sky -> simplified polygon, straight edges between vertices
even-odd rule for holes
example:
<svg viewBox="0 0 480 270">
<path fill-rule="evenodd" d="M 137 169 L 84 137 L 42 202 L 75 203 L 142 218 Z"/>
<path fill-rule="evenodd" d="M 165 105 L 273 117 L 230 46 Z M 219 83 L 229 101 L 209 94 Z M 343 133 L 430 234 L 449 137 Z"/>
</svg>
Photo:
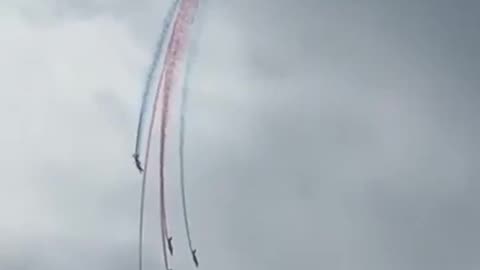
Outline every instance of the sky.
<svg viewBox="0 0 480 270">
<path fill-rule="evenodd" d="M 188 109 L 186 157 L 187 188 L 193 238 L 203 270 L 283 270 L 290 269 L 375 270 L 393 269 L 432 270 L 471 270 L 480 268 L 480 185 L 479 148 L 480 68 L 479 1 L 454 0 L 380 1 L 314 0 L 209 0 L 202 3 L 201 27 L 197 36 L 198 55 L 194 58 Z M 141 180 L 131 158 L 143 84 L 168 1 L 140 0 L 0 0 L 0 115 L 3 131 L 0 136 L 0 268 L 5 270 L 134 269 L 137 263 L 138 205 Z M 193 269 L 185 242 L 178 184 L 178 96 L 175 95 L 168 149 L 168 214 L 175 241 L 174 269 Z M 146 269 L 162 269 L 155 178 L 149 184 L 146 235 Z"/>
</svg>

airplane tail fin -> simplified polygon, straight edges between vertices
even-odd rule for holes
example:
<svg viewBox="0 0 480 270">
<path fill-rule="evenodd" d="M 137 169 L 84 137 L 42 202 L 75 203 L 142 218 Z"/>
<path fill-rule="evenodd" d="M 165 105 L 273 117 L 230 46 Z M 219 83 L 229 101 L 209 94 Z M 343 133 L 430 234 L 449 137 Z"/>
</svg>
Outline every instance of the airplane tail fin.
<svg viewBox="0 0 480 270">
<path fill-rule="evenodd" d="M 192 256 L 194 263 L 197 268 L 199 267 L 199 264 L 198 259 L 196 255 L 197 250 L 195 249 L 193 250 L 192 251 Z"/>
<path fill-rule="evenodd" d="M 173 255 L 173 245 L 172 241 L 173 239 L 172 237 L 168 237 L 168 248 L 171 255 Z"/>
</svg>

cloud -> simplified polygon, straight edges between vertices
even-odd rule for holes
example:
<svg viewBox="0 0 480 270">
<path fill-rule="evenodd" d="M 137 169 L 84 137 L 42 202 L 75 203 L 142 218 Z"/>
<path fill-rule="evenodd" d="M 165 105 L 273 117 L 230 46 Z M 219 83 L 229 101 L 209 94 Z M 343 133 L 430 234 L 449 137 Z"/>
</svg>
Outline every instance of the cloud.
<svg viewBox="0 0 480 270">
<path fill-rule="evenodd" d="M 146 56 L 134 41 L 125 27 L 107 16 L 99 17 L 86 21 L 82 20 L 60 21 L 47 25 L 33 23 L 13 9 L 9 16 L 2 16 L 1 56 L 3 60 L 0 66 L 2 76 L 1 89 L 3 134 L 2 139 L 2 225 L 2 258 L 21 268 L 62 269 L 73 263 L 80 268 L 100 254 L 91 253 L 104 243 L 130 243 L 132 237 L 126 237 L 131 223 L 122 218 L 117 207 L 133 210 L 133 200 L 131 196 L 123 206 L 114 206 L 120 202 L 111 195 L 116 190 L 125 192 L 127 186 L 135 188 L 134 174 L 125 168 L 128 163 L 124 155 L 133 130 L 129 128 L 120 128 L 111 122 L 113 108 L 128 114 L 122 125 L 129 126 L 134 122 L 132 109 L 138 98 L 135 90 L 141 75 L 141 65 Z M 111 103 L 111 108 L 98 102 L 98 97 L 114 93 L 117 103 Z M 120 222 L 115 231 L 109 230 L 114 221 Z M 76 254 L 84 254 L 86 260 L 82 262 Z M 107 255 L 110 251 L 104 247 L 99 252 Z"/>
<path fill-rule="evenodd" d="M 476 48 L 474 5 L 459 4 L 455 10 L 446 2 L 420 1 L 413 6 L 390 2 L 308 1 L 300 4 L 284 0 L 272 4 L 267 1 L 209 2 L 191 82 L 187 143 L 187 178 L 193 236 L 203 267 L 211 269 L 275 269 L 308 268 L 352 269 L 477 269 L 480 239 L 476 235 L 480 217 L 475 210 L 478 203 L 478 124 L 478 60 Z M 142 83 L 160 18 L 156 1 L 140 1 L 135 5 L 122 1 L 70 1 L 54 2 L 2 1 L 0 21 L 0 68 L 2 140 L 0 228 L 1 243 L 0 266 L 6 269 L 111 269 L 135 268 L 139 182 L 130 157 Z M 178 119 L 172 117 L 169 150 L 169 213 L 178 253 L 173 261 L 176 268 L 191 267 L 184 243 L 178 196 L 176 143 Z M 149 189 L 147 236 L 147 268 L 160 267 L 157 207 L 155 181 Z"/>
<path fill-rule="evenodd" d="M 6 268 L 43 269 L 87 268 L 91 269 L 130 268 L 136 265 L 139 177 L 132 166 L 130 157 L 141 87 L 149 58 L 151 45 L 136 39 L 135 28 L 117 14 L 90 10 L 88 16 L 69 15 L 53 17 L 55 8 L 45 1 L 43 8 L 34 12 L 35 7 L 27 3 L 8 3 L 3 3 L 8 10 L 2 18 L 1 56 L 3 60 L 0 69 L 5 79 L 1 81 L 2 118 L 5 132 L 2 138 L 3 159 L 2 164 L 2 222 L 1 227 L 2 243 L 1 265 Z M 192 106 L 192 120 L 191 128 L 200 135 L 188 137 L 202 139 L 203 145 L 214 155 L 222 147 L 214 144 L 222 134 L 235 132 L 217 125 L 218 119 L 224 122 L 231 120 L 219 114 L 222 104 L 238 106 L 237 102 L 245 99 L 242 94 L 224 97 L 221 92 L 232 82 L 226 79 L 235 76 L 234 72 L 218 72 L 220 67 L 230 66 L 226 62 L 236 59 L 229 56 L 230 50 L 241 43 L 235 43 L 236 35 L 230 33 L 228 47 L 209 43 L 205 50 L 215 52 L 214 57 L 197 61 L 211 63 L 201 71 L 219 80 L 202 80 L 191 102 L 204 101 L 201 106 Z M 149 202 L 147 265 L 157 268 L 162 262 L 158 255 L 158 226 L 155 222 L 156 204 L 152 198 Z M 180 207 L 174 199 L 178 193 L 172 183 L 170 205 L 174 207 L 171 213 L 175 219 L 173 228 L 181 228 Z M 205 224 L 201 228 L 215 234 L 211 222 L 204 219 L 205 203 L 195 203 L 202 208 L 195 209 L 193 223 L 203 220 Z M 208 244 L 200 246 L 202 258 L 214 258 L 218 249 L 210 238 Z M 178 236 L 177 263 L 190 265 L 190 258 L 186 251 L 181 249 L 182 237 Z M 224 31 L 221 35 L 228 35 L 228 24 L 215 24 L 214 29 Z M 225 255 L 222 265 L 228 264 L 229 260 Z M 189 138 L 189 149 L 195 148 L 195 140 L 193 147 Z M 154 193 L 157 189 L 152 185 L 149 190 Z M 207 206 L 211 206 L 212 200 L 206 200 Z M 203 259 L 202 264 L 208 264 L 208 259 Z M 204 194 L 200 198 L 210 198 Z"/>
<path fill-rule="evenodd" d="M 400 269 L 469 269 L 479 264 L 472 252 L 480 247 L 474 228 L 479 225 L 480 219 L 473 209 L 479 189 L 473 180 L 479 172 L 475 165 L 478 126 L 472 116 L 478 114 L 477 74 L 480 66 L 473 45 L 480 41 L 470 30 L 476 19 L 470 11 L 474 6 L 463 6 L 451 12 L 446 2 L 439 6 L 426 0 L 412 6 L 371 1 L 367 3 L 307 1 L 301 5 L 289 1 L 237 3 L 233 17 L 244 28 L 242 32 L 249 43 L 249 76 L 255 80 L 255 89 L 265 106 L 260 108 L 251 129 L 257 142 L 254 152 L 246 154 L 235 166 L 242 168 L 228 173 L 244 176 L 233 181 L 232 190 L 236 190 L 230 220 L 240 242 L 235 245 L 238 253 L 261 268 Z M 452 218 L 453 208 L 458 210 L 456 219 Z"/>
</svg>

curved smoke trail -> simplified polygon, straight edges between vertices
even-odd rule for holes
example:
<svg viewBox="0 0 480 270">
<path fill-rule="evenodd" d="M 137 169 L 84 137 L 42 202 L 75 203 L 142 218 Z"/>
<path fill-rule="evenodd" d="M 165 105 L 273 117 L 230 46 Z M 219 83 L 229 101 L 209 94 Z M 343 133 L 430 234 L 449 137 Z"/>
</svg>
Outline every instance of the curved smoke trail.
<svg viewBox="0 0 480 270">
<path fill-rule="evenodd" d="M 158 104 L 159 91 L 156 91 L 155 96 L 153 108 L 153 116 L 149 128 L 147 142 L 145 162 L 145 171 L 142 177 L 141 197 L 140 208 L 140 213 L 139 236 L 139 270 L 142 270 L 143 262 L 143 232 L 144 210 L 145 210 L 144 206 L 145 202 L 145 192 L 147 176 L 149 161 L 148 163 L 151 149 L 150 148 L 151 140 L 153 132 L 153 128 Z M 163 81 L 163 72 L 160 81 Z"/>
<path fill-rule="evenodd" d="M 180 0 L 176 0 L 170 7 L 167 12 L 167 15 L 163 22 L 163 25 L 159 40 L 157 42 L 152 62 L 150 65 L 146 81 L 144 86 L 144 90 L 142 98 L 142 102 L 140 112 L 138 123 L 136 136 L 135 151 L 133 155 L 138 168 L 141 172 L 143 170 L 139 159 L 140 151 L 143 135 L 143 126 L 144 118 L 146 107 L 147 100 L 150 92 L 150 86 L 152 83 L 154 73 L 157 68 L 167 35 L 171 25 L 173 17 Z"/>
<path fill-rule="evenodd" d="M 162 102 L 160 136 L 161 136 L 160 143 L 160 166 L 159 170 L 160 176 L 160 183 L 159 187 L 160 197 L 161 224 L 162 230 L 162 237 L 164 242 L 166 237 L 168 241 L 168 247 L 172 255 L 173 253 L 173 248 L 170 237 L 168 231 L 168 227 L 166 211 L 165 194 L 165 185 L 164 176 L 165 178 L 164 165 L 165 161 L 164 160 L 165 156 L 164 152 L 165 146 L 166 128 L 168 116 L 168 108 L 170 96 L 170 90 L 166 87 L 168 79 L 170 81 L 171 71 L 171 65 L 173 54 L 176 52 L 171 48 L 175 48 L 175 38 L 177 30 L 178 19 L 177 17 L 169 45 L 164 69 L 162 73 L 162 78 L 165 78 L 165 82 L 159 82 L 159 87 L 162 87 L 163 95 Z"/>
<path fill-rule="evenodd" d="M 185 159 L 184 155 L 185 151 L 185 137 L 187 106 L 189 91 L 189 82 L 192 66 L 194 62 L 198 52 L 197 42 L 196 38 L 191 38 L 191 47 L 188 54 L 187 62 L 182 90 L 180 109 L 180 131 L 179 154 L 180 179 L 181 193 L 184 222 L 184 225 L 187 237 L 188 245 L 194 261 L 194 262 L 198 268 L 198 260 L 196 256 L 196 251 L 193 247 L 188 215 L 186 198 L 185 177 Z M 202 28 L 197 22 L 198 31 L 193 31 L 198 37 Z"/>
<path fill-rule="evenodd" d="M 156 69 L 167 34 L 169 29 L 176 9 L 180 0 L 176 0 L 172 5 L 168 11 L 167 16 L 164 21 L 164 23 L 160 38 L 157 44 L 156 50 L 154 54 L 154 58 L 148 73 L 147 80 L 144 91 L 141 110 L 138 125 L 135 152 L 134 156 L 136 159 L 139 169 L 142 169 L 138 161 L 139 149 L 142 136 L 142 129 L 143 117 L 145 113 L 145 106 L 149 88 L 153 77 L 153 73 Z M 145 206 L 145 194 L 147 175 L 148 163 L 150 151 L 151 137 L 152 137 L 153 129 L 158 102 L 159 91 L 157 90 L 155 93 L 153 108 L 153 115 L 149 127 L 146 150 L 145 163 L 144 167 L 145 171 L 142 178 L 140 201 L 139 233 L 139 245 L 138 249 L 139 263 L 139 270 L 143 270 L 143 229 Z M 162 76 L 159 81 L 163 81 Z"/>
<path fill-rule="evenodd" d="M 175 21 L 174 29 L 172 35 L 171 42 L 169 45 L 169 50 L 167 54 L 168 59 L 166 62 L 166 66 L 164 70 L 165 74 L 165 82 L 163 86 L 163 100 L 161 123 L 160 154 L 160 196 L 162 220 L 162 230 L 164 233 L 164 237 L 167 237 L 169 246 L 170 253 L 173 254 L 172 238 L 168 234 L 168 226 L 166 210 L 165 195 L 165 147 L 167 123 L 171 92 L 176 78 L 177 66 L 185 47 L 185 38 L 188 22 L 192 14 L 188 13 L 192 11 L 188 2 L 190 2 L 187 0 L 182 2 L 179 12 Z"/>
<path fill-rule="evenodd" d="M 168 46 L 163 69 L 157 87 L 155 104 L 158 104 L 159 95 L 160 91 L 163 91 L 163 97 L 162 102 L 160 136 L 160 182 L 159 186 L 160 200 L 159 199 L 160 207 L 160 216 L 162 240 L 162 249 L 164 260 L 166 270 L 170 270 L 169 266 L 167 252 L 166 254 L 167 247 L 166 238 L 168 241 L 168 248 L 173 256 L 172 238 L 169 235 L 166 211 L 165 194 L 165 187 L 164 180 L 165 176 L 164 169 L 164 155 L 166 131 L 166 123 L 168 116 L 168 109 L 172 76 L 172 67 L 177 54 L 176 45 L 176 38 L 178 30 L 179 20 L 180 17 L 183 13 L 183 1 L 182 4 L 175 20 L 174 25 Z"/>
<path fill-rule="evenodd" d="M 140 210 L 139 249 L 139 269 L 141 270 L 143 266 L 143 228 L 144 214 L 145 194 L 147 174 L 150 154 L 150 146 L 153 132 L 153 128 L 156 120 L 160 91 L 164 90 L 163 106 L 162 110 L 160 162 L 160 200 L 161 214 L 162 240 L 163 254 L 166 270 L 169 270 L 169 266 L 168 257 L 166 253 L 166 237 L 168 238 L 169 244 L 169 248 L 172 252 L 171 245 L 171 239 L 168 235 L 168 231 L 166 215 L 164 180 L 164 155 L 167 120 L 168 118 L 168 109 L 171 89 L 172 87 L 180 52 L 185 47 L 183 37 L 186 31 L 186 25 L 185 21 L 189 18 L 188 0 L 182 2 L 181 7 L 175 20 L 175 25 L 173 29 L 164 62 L 164 67 L 157 85 L 157 90 L 155 93 L 153 108 L 153 113 L 149 128 L 147 140 L 145 160 L 145 172 L 142 180 Z M 141 138 L 141 130 L 144 112 L 145 100 L 142 106 L 139 127 L 137 131 L 137 141 L 135 154 L 137 161 Z M 179 1 L 175 1 L 174 7 L 177 7 Z M 150 80 L 153 75 L 149 75 L 148 80 Z M 147 94 L 144 93 L 144 99 L 146 99 Z"/>
</svg>

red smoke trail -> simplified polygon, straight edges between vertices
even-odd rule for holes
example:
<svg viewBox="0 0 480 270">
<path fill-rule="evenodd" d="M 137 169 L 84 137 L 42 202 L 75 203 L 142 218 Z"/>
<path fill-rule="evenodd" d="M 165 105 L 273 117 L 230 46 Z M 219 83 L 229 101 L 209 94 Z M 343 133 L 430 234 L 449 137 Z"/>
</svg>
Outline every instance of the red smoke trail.
<svg viewBox="0 0 480 270">
<path fill-rule="evenodd" d="M 173 251 L 168 233 L 168 227 L 166 211 L 165 196 L 165 145 L 167 124 L 171 92 L 174 85 L 178 70 L 177 69 L 179 63 L 185 51 L 186 43 L 186 34 L 189 23 L 192 20 L 194 8 L 198 5 L 198 1 L 194 0 L 184 0 L 181 4 L 180 9 L 175 22 L 173 31 L 168 50 L 164 69 L 162 73 L 162 79 L 165 71 L 165 81 L 163 84 L 163 92 L 161 126 L 160 151 L 160 192 L 161 212 L 163 239 L 164 254 L 165 252 L 165 237 L 168 237 L 170 253 Z M 163 83 L 159 82 L 159 86 Z"/>
<path fill-rule="evenodd" d="M 154 102 L 154 113 L 152 119 L 152 124 L 150 125 L 149 136 L 147 143 L 147 153 L 145 169 L 148 167 L 148 156 L 153 126 L 153 122 L 155 121 L 157 112 L 157 107 L 159 99 L 159 93 L 163 90 L 163 98 L 161 124 L 161 134 L 160 157 L 160 209 L 162 248 L 164 262 L 166 270 L 170 270 L 168 258 L 166 251 L 167 250 L 165 238 L 169 238 L 168 233 L 168 229 L 166 219 L 166 215 L 164 193 L 164 153 L 165 143 L 164 143 L 166 124 L 166 116 L 168 116 L 168 104 L 169 94 L 165 86 L 168 83 L 164 82 L 165 78 L 173 75 L 171 70 L 172 54 L 175 55 L 174 49 L 174 42 L 178 26 L 178 18 L 181 14 L 181 9 L 175 20 L 174 26 L 168 46 L 165 58 L 164 66 L 162 70 L 160 78 L 157 85 L 157 89 Z M 171 81 L 171 79 L 167 79 L 166 81 Z"/>
<path fill-rule="evenodd" d="M 139 255 L 139 269 L 142 270 L 143 252 L 142 253 L 143 247 L 143 225 L 144 215 L 145 191 L 146 185 L 147 175 L 149 164 L 150 151 L 151 151 L 150 147 L 153 130 L 158 103 L 159 91 L 156 91 L 154 99 L 154 105 L 153 113 L 151 121 L 149 128 L 146 148 L 146 152 L 144 170 L 142 182 L 141 199 L 140 228 L 140 232 Z M 167 257 L 165 252 L 164 257 L 165 263 L 168 270 L 168 264 Z M 159 85 L 163 81 L 164 73 L 163 75 L 163 71 L 160 78 Z M 164 238 L 162 234 L 162 239 Z M 165 251 L 165 243 L 164 246 Z"/>
<path fill-rule="evenodd" d="M 180 58 L 180 54 L 185 46 L 185 34 L 187 26 L 187 19 L 193 16 L 193 7 L 197 7 L 199 1 L 195 0 L 184 0 L 181 4 L 180 8 L 168 46 L 167 53 L 164 62 L 164 67 L 157 85 L 157 90 L 155 94 L 153 108 L 153 113 L 147 136 L 147 140 L 144 172 L 142 182 L 140 229 L 139 258 L 139 268 L 142 269 L 143 224 L 144 208 L 144 202 L 145 190 L 150 153 L 150 148 L 154 125 L 157 116 L 159 96 L 161 90 L 163 90 L 163 103 L 161 123 L 161 138 L 160 161 L 160 200 L 161 216 L 162 238 L 163 254 L 166 270 L 170 270 L 169 267 L 168 257 L 166 251 L 166 245 L 165 238 L 168 237 L 168 231 L 166 219 L 166 212 L 164 194 L 164 154 L 166 131 L 170 93 L 173 85 L 173 81 L 176 74 L 177 62 Z"/>
<path fill-rule="evenodd" d="M 168 45 L 167 52 L 164 62 L 164 67 L 162 70 L 160 78 L 157 85 L 157 91 L 155 92 L 153 113 L 149 129 L 146 148 L 147 150 L 145 160 L 145 171 L 143 177 L 142 192 L 142 196 L 144 196 L 146 179 L 148 169 L 151 140 L 153 132 L 154 123 L 156 122 L 156 118 L 158 110 L 159 97 L 160 91 L 164 90 L 164 96 L 169 97 L 165 94 L 165 90 L 161 88 L 164 84 L 166 69 L 170 66 L 173 42 L 173 38 L 176 32 L 178 17 L 175 22 L 175 27 L 173 31 Z M 170 270 L 169 265 L 168 257 L 166 251 L 167 249 L 165 239 L 168 235 L 168 228 L 166 227 L 167 223 L 165 221 L 166 214 L 165 213 L 163 174 L 161 174 L 160 194 L 161 228 L 162 247 L 164 262 L 166 270 Z M 165 106 L 162 110 L 162 128 L 161 141 L 165 140 L 164 139 L 164 131 L 163 131 L 166 119 L 164 119 L 165 112 Z M 164 156 L 163 151 L 164 147 L 164 143 L 161 143 L 161 147 L 160 152 L 161 160 L 160 162 L 162 167 Z M 143 223 L 143 199 L 142 204 L 141 223 Z M 163 173 L 163 167 L 159 170 Z M 140 257 L 140 266 L 142 260 Z M 165 100 L 163 103 L 165 104 Z"/>
</svg>

